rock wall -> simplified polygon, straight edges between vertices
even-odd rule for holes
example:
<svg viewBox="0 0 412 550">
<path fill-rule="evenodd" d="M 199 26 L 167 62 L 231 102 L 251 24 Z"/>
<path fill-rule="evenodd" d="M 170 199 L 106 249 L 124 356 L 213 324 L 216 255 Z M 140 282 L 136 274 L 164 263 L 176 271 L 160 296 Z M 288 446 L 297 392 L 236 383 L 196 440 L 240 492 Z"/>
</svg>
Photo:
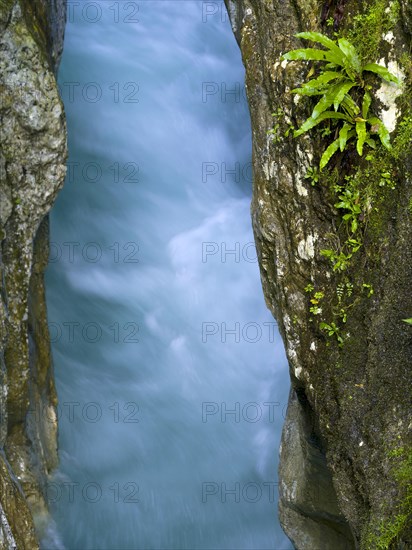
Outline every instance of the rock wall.
<svg viewBox="0 0 412 550">
<path fill-rule="evenodd" d="M 1 379 L 0 412 L 0 455 L 1 517 L 0 540 L 2 548 L 13 548 L 13 539 L 19 548 L 32 549 L 37 547 L 33 516 L 39 529 L 46 516 L 45 487 L 48 473 L 57 465 L 57 443 L 56 400 L 47 324 L 43 278 L 48 256 L 48 224 L 47 215 L 64 180 L 67 149 L 65 119 L 55 77 L 62 50 L 65 24 L 65 1 L 29 0 L 0 0 L 0 70 L 1 116 L 0 193 L 0 276 L 1 284 L 0 307 L 0 375 Z"/>
<path fill-rule="evenodd" d="M 278 321 L 289 361 L 292 386 L 280 453 L 280 519 L 285 531 L 298 550 L 411 548 L 411 495 L 405 487 L 405 480 L 411 478 L 411 400 L 412 328 L 401 320 L 412 316 L 412 230 L 411 131 L 411 119 L 412 79 L 410 55 L 412 16 L 409 2 L 331 0 L 320 4 L 314 0 L 225 0 L 234 32 L 240 46 L 246 71 L 246 84 L 252 122 L 254 186 L 251 212 L 266 303 Z M 391 113 L 394 130 L 390 137 L 398 143 L 396 162 L 369 170 L 354 150 L 337 155 L 326 174 L 334 174 L 335 182 L 345 185 L 344 174 L 365 173 L 365 184 L 378 190 L 367 215 L 363 246 L 348 272 L 358 294 L 344 324 L 340 318 L 344 343 L 343 347 L 321 330 L 311 311 L 307 284 L 324 293 L 322 319 L 334 319 L 337 287 L 342 279 L 319 250 L 331 248 L 331 242 L 344 239 L 341 214 L 333 207 L 337 200 L 324 180 L 312 186 L 306 176 L 309 168 L 318 164 L 324 141 L 318 132 L 296 138 L 287 130 L 291 124 L 296 128 L 310 115 L 311 98 L 299 101 L 290 92 L 306 80 L 310 64 L 281 62 L 280 56 L 291 49 L 310 46 L 294 37 L 297 32 L 310 30 L 332 34 L 333 30 L 347 33 L 360 24 L 358 14 L 364 15 L 364 32 L 357 35 L 366 44 L 376 38 L 376 59 L 396 67 L 403 73 L 403 86 L 397 100 L 390 98 L 379 106 L 383 118 Z M 381 32 L 382 21 L 394 13 L 391 32 Z M 393 189 L 378 180 L 388 169 L 394 182 Z M 373 285 L 374 293 L 369 297 L 361 291 L 363 282 Z"/>
</svg>

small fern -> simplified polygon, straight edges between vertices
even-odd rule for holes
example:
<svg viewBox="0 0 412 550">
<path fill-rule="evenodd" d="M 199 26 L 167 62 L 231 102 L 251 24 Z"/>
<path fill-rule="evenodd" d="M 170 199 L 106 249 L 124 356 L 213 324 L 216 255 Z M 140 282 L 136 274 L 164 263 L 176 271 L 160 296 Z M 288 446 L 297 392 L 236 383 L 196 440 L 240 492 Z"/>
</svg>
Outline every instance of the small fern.
<svg viewBox="0 0 412 550">
<path fill-rule="evenodd" d="M 310 117 L 294 133 L 294 138 L 310 130 L 322 122 L 327 120 L 342 121 L 337 124 L 338 136 L 325 150 L 320 161 L 320 169 L 324 168 L 332 157 L 338 150 L 343 151 L 350 140 L 356 140 L 356 147 L 358 154 L 362 156 L 365 143 L 372 148 L 377 147 L 373 137 L 377 134 L 383 146 L 390 150 L 390 139 L 388 130 L 380 119 L 370 114 L 369 109 L 372 102 L 372 98 L 369 91 L 372 87 L 365 84 L 365 73 L 373 73 L 388 82 L 400 85 L 398 78 L 381 65 L 374 63 L 362 64 L 354 46 L 348 40 L 341 38 L 336 42 L 321 33 L 313 32 L 302 32 L 295 36 L 321 44 L 325 49 L 310 48 L 293 50 L 288 52 L 282 56 L 283 60 L 319 61 L 327 63 L 320 71 L 319 76 L 305 83 L 299 88 L 294 89 L 291 93 L 307 96 L 322 96 L 315 106 Z M 358 105 L 360 95 L 362 101 Z"/>
</svg>

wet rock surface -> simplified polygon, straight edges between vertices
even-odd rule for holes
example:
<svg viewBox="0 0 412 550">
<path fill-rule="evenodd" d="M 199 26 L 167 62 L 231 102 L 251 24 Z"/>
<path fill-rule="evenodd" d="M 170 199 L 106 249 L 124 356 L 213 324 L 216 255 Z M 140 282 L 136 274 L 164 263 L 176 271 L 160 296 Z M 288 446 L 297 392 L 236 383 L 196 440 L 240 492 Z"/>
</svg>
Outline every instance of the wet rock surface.
<svg viewBox="0 0 412 550">
<path fill-rule="evenodd" d="M 48 247 L 47 214 L 64 182 L 67 151 L 65 117 L 56 82 L 55 75 L 62 49 L 65 20 L 65 2 L 37 2 L 3 0 L 0 4 L 0 91 L 1 95 L 0 216 L 0 273 L 2 282 L 0 308 L 1 441 L 3 455 L 2 482 L 5 487 L 14 487 L 13 491 L 2 492 L 1 503 L 12 533 L 20 548 L 36 548 L 31 515 L 40 517 L 47 512 L 44 495 L 47 476 L 57 462 L 57 424 L 51 420 L 56 402 L 44 296 L 43 273 L 47 263 Z"/>
<path fill-rule="evenodd" d="M 325 293 L 325 309 L 333 302 L 339 279 L 319 250 L 330 248 L 330 240 L 341 225 L 341 218 L 333 206 L 336 201 L 325 186 L 311 186 L 305 176 L 323 150 L 319 135 L 307 134 L 296 140 L 288 130 L 291 123 L 295 128 L 310 115 L 309 102 L 298 100 L 289 92 L 306 80 L 310 65 L 281 62 L 280 56 L 291 49 L 309 46 L 293 36 L 300 31 L 330 32 L 322 23 L 322 8 L 314 1 L 294 1 L 226 0 L 227 6 L 246 69 L 246 86 L 252 121 L 254 188 L 251 212 L 266 303 L 277 319 L 289 360 L 292 388 L 282 441 L 280 471 L 280 517 L 284 530 L 298 549 L 373 548 L 371 534 L 379 535 L 383 528 L 390 528 L 405 499 L 405 489 L 393 469 L 393 453 L 410 449 L 412 336 L 410 328 L 401 320 L 412 315 L 411 209 L 411 167 L 410 154 L 399 159 L 396 189 L 383 191 L 378 214 L 372 216 L 362 249 L 349 274 L 353 281 L 369 281 L 374 287 L 373 297 L 360 296 L 345 325 L 345 346 L 341 349 L 326 337 L 311 318 L 308 296 L 304 289 L 309 282 Z M 399 19 L 393 34 L 396 40 L 381 36 L 382 58 L 394 62 L 403 57 L 410 44 L 411 12 L 407 2 L 401 2 Z M 327 3 L 327 15 L 339 23 L 341 29 L 350 29 L 361 5 L 354 2 Z M 404 113 L 410 113 L 411 89 L 409 85 L 403 88 L 393 124 L 398 125 Z M 393 548 L 407 548 L 411 543 L 410 522 L 406 521 L 391 542 Z M 356 153 L 350 158 L 352 174 L 358 169 L 359 159 Z M 365 2 L 364 9 L 374 8 L 377 2 Z M 275 135 L 267 134 L 279 123 Z"/>
</svg>

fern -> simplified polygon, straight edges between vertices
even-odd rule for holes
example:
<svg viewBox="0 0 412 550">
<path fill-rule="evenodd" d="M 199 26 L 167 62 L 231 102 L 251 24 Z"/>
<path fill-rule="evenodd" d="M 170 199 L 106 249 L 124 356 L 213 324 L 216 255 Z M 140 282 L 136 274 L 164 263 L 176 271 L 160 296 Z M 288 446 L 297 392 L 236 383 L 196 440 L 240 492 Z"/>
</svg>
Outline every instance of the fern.
<svg viewBox="0 0 412 550">
<path fill-rule="evenodd" d="M 299 136 L 326 120 L 334 122 L 339 132 L 338 136 L 326 149 L 322 155 L 319 169 L 323 169 L 338 150 L 344 151 L 349 141 L 356 140 L 356 149 L 359 155 L 363 155 L 365 144 L 372 148 L 376 147 L 375 139 L 376 135 L 387 150 L 391 148 L 389 133 L 382 121 L 369 113 L 372 98 L 369 92 L 370 86 L 365 85 L 365 73 L 373 73 L 389 83 L 400 85 L 400 80 L 385 67 L 375 63 L 369 63 L 363 66 L 355 47 L 347 39 L 341 38 L 336 42 L 321 33 L 313 32 L 297 33 L 297 37 L 320 44 L 326 49 L 308 48 L 292 50 L 282 56 L 282 60 L 318 61 L 326 63 L 317 77 L 292 90 L 292 93 L 307 96 L 321 96 L 313 109 L 311 116 L 294 132 L 294 138 Z"/>
</svg>

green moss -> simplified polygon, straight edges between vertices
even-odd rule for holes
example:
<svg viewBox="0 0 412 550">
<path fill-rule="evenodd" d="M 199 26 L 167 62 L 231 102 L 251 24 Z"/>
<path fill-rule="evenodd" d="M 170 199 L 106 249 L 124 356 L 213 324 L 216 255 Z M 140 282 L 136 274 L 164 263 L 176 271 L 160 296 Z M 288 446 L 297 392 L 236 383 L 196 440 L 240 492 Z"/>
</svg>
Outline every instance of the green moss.
<svg viewBox="0 0 412 550">
<path fill-rule="evenodd" d="M 377 535 L 374 534 L 369 536 L 366 549 L 372 548 L 376 550 L 388 550 L 393 542 L 394 544 L 399 535 L 403 530 L 405 526 L 407 519 L 407 514 L 397 514 L 391 522 L 381 524 L 379 534 Z"/>
<path fill-rule="evenodd" d="M 356 15 L 353 19 L 353 25 L 348 34 L 348 38 L 353 42 L 359 54 L 364 62 L 372 62 L 376 61 L 375 57 L 379 51 L 383 35 L 384 35 L 394 28 L 399 18 L 400 8 L 399 4 L 397 0 L 391 2 L 387 0 L 377 0 L 362 14 Z"/>
<path fill-rule="evenodd" d="M 404 56 L 403 66 L 407 75 L 403 94 L 399 97 L 398 107 L 404 116 L 399 123 L 390 150 L 379 145 L 368 151 L 368 155 L 360 159 L 355 167 L 352 161 L 353 147 L 348 146 L 344 154 L 339 156 L 334 170 L 317 172 L 312 168 L 306 175 L 313 185 L 329 188 L 330 201 L 341 214 L 342 222 L 334 234 L 327 235 L 331 244 L 321 251 L 321 255 L 329 259 L 335 274 L 334 293 L 328 296 L 329 308 L 319 306 L 313 300 L 313 296 L 309 297 L 309 312 L 320 317 L 319 328 L 329 336 L 335 336 L 341 348 L 344 340 L 342 336 L 350 311 L 373 295 L 373 281 L 356 277 L 356 269 L 353 264 L 359 262 L 363 256 L 365 276 L 368 269 L 372 273 L 380 264 L 385 247 L 389 244 L 388 230 L 399 199 L 397 188 L 398 182 L 406 175 L 399 173 L 399 166 L 407 164 L 407 159 L 412 157 L 412 119 L 410 107 L 404 100 L 408 95 L 407 89 L 412 79 L 408 77 L 408 71 L 412 74 L 412 63 Z M 398 1 L 376 0 L 367 11 L 353 18 L 353 26 L 348 35 L 364 62 L 376 61 L 384 35 L 394 29 L 399 17 L 399 6 Z M 347 288 L 351 289 L 350 295 L 345 292 Z"/>
<path fill-rule="evenodd" d="M 378 550 L 388 550 L 394 546 L 407 528 L 410 523 L 412 516 L 412 448 L 407 449 L 403 447 L 400 447 L 389 454 L 393 462 L 392 471 L 393 476 L 399 484 L 404 493 L 404 495 L 395 511 L 389 511 L 393 518 L 385 522 L 381 522 L 377 528 L 371 530 L 366 538 L 366 543 L 365 550 L 371 548 Z"/>
<path fill-rule="evenodd" d="M 407 115 L 399 122 L 397 135 L 393 143 L 393 150 L 392 155 L 395 161 L 404 160 L 412 155 L 412 116 Z"/>
<path fill-rule="evenodd" d="M 51 61 L 49 53 L 50 51 L 50 24 L 48 10 L 47 8 L 48 4 L 45 0 L 32 2 L 31 0 L 18 0 L 22 12 L 23 18 L 15 21 L 14 30 L 14 38 L 18 44 L 19 40 L 22 46 L 27 44 L 28 37 L 28 31 L 33 39 L 36 43 L 45 59 L 49 62 Z M 0 0 L 0 19 L 7 20 L 11 9 L 16 2 L 16 0 Z"/>
<path fill-rule="evenodd" d="M 328 298 L 329 308 L 324 305 L 316 311 L 320 318 L 320 327 L 327 335 L 337 339 L 341 348 L 343 343 L 342 336 L 348 317 L 360 303 L 373 295 L 373 281 L 366 280 L 367 272 L 363 274 L 364 278 L 354 278 L 353 263 L 359 261 L 358 249 L 363 251 L 364 260 L 373 272 L 373 267 L 381 264 L 383 248 L 388 244 L 388 227 L 391 222 L 392 213 L 396 210 L 399 197 L 397 190 L 398 182 L 405 175 L 399 173 L 399 164 L 405 165 L 405 160 L 412 155 L 412 116 L 406 115 L 399 123 L 391 151 L 380 147 L 368 154 L 355 169 L 349 167 L 349 175 L 343 176 L 343 170 L 321 171 L 319 185 L 330 190 L 331 202 L 336 203 L 337 196 L 341 202 L 334 205 L 341 209 L 344 204 L 342 224 L 335 233 L 330 235 L 330 248 L 320 253 L 330 259 L 335 273 L 334 292 Z M 317 305 L 309 298 L 309 307 L 312 314 Z"/>
<path fill-rule="evenodd" d="M 412 156 L 412 116 L 407 115 L 399 122 L 396 136 L 392 142 L 393 146 L 391 151 L 380 151 L 371 156 L 371 160 L 366 167 L 360 167 L 358 171 L 357 177 L 366 182 L 372 182 L 368 184 L 371 206 L 372 206 L 368 224 L 368 230 L 374 239 L 382 238 L 386 232 L 388 220 L 385 214 L 391 212 L 395 208 L 395 204 L 398 198 L 396 193 L 393 193 L 399 177 L 404 177 L 405 173 L 399 174 L 399 166 L 401 165 L 405 168 L 406 164 L 405 161 Z M 382 175 L 389 175 L 389 178 L 383 178 Z"/>
<path fill-rule="evenodd" d="M 0 12 L 4 12 L 9 11 L 14 3 L 14 0 L 0 0 Z"/>
</svg>

